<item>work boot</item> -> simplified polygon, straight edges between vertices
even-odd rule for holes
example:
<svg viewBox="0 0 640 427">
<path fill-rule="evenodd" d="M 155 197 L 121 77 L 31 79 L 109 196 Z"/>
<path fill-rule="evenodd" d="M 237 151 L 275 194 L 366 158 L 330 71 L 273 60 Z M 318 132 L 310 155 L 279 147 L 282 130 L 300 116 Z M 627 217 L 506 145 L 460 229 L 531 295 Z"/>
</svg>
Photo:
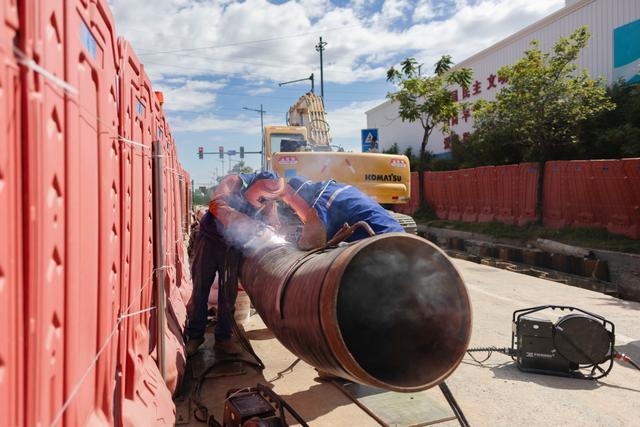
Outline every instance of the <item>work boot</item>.
<svg viewBox="0 0 640 427">
<path fill-rule="evenodd" d="M 237 355 L 242 353 L 243 349 L 232 339 L 228 339 L 223 341 L 216 341 L 214 345 L 214 350 L 219 351 L 228 355 Z"/>
<path fill-rule="evenodd" d="M 200 345 L 205 341 L 204 337 L 199 337 L 201 338 L 190 338 L 186 344 L 185 349 L 187 357 L 190 357 L 194 355 L 198 352 Z"/>
</svg>

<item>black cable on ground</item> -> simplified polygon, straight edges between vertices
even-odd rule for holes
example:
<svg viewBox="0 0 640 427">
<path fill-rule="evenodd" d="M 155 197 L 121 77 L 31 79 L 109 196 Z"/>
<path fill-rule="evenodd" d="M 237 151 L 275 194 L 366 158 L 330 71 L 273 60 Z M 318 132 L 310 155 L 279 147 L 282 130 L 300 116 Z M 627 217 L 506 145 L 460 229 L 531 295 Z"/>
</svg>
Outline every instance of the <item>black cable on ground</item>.
<svg viewBox="0 0 640 427">
<path fill-rule="evenodd" d="M 504 354 L 508 356 L 515 356 L 515 350 L 509 347 L 500 347 L 490 346 L 488 347 L 479 347 L 471 348 L 467 349 L 467 353 L 471 359 L 473 359 L 476 363 L 481 364 L 485 362 L 492 356 L 493 352 Z M 481 360 L 476 359 L 471 353 L 478 352 L 487 353 L 487 357 Z"/>
</svg>

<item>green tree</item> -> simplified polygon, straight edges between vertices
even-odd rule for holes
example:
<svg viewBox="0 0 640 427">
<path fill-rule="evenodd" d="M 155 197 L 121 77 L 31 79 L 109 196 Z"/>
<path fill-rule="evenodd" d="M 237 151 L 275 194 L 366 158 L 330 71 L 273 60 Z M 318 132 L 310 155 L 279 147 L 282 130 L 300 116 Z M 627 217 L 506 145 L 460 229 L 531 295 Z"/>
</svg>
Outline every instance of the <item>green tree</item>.
<svg viewBox="0 0 640 427">
<path fill-rule="evenodd" d="M 596 117 L 581 124 L 579 135 L 580 142 L 575 157 L 583 159 L 603 158 L 640 157 L 640 85 L 629 85 L 620 80 L 608 88 L 607 92 L 616 105 L 615 109 L 600 112 Z"/>
<path fill-rule="evenodd" d="M 615 106 L 606 94 L 602 79 L 593 80 L 585 69 L 579 70 L 575 63 L 582 49 L 586 47 L 590 36 L 587 27 L 583 26 L 570 35 L 559 39 L 550 53 L 542 53 L 538 41 L 533 41 L 522 57 L 513 65 L 502 67 L 498 72 L 499 77 L 508 80 L 508 85 L 498 92 L 494 101 L 478 101 L 474 107 L 474 124 L 476 136 L 481 142 L 493 140 L 493 144 L 500 144 L 500 140 L 494 140 L 498 136 L 522 151 L 523 161 L 534 161 L 539 163 L 540 169 L 537 202 L 538 222 L 542 221 L 542 188 L 545 161 L 565 157 L 567 152 L 577 143 L 579 125 L 603 110 L 610 110 Z"/>
<path fill-rule="evenodd" d="M 421 204 L 423 204 L 423 181 L 422 176 L 429 159 L 427 148 L 429 138 L 434 129 L 439 128 L 445 133 L 449 133 L 449 122 L 459 114 L 463 106 L 452 97 L 451 90 L 451 85 L 458 85 L 466 89 L 471 84 L 472 72 L 469 68 L 452 69 L 453 62 L 451 56 L 445 55 L 434 65 L 434 75 L 422 77 L 418 72 L 418 64 L 414 58 L 408 58 L 400 64 L 402 70 L 397 70 L 392 66 L 387 73 L 387 81 L 394 83 L 397 91 L 388 93 L 387 97 L 399 103 L 399 115 L 403 122 L 419 122 L 424 130 L 418 156 L 418 166 Z"/>
</svg>

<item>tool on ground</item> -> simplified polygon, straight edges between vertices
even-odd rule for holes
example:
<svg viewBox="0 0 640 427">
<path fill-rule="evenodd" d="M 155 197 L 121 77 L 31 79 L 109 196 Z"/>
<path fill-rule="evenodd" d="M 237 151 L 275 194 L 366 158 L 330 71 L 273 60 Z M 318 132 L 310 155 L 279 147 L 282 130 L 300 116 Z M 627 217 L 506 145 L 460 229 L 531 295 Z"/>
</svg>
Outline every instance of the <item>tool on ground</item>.
<svg viewBox="0 0 640 427">
<path fill-rule="evenodd" d="M 599 379 L 608 375 L 612 369 L 614 360 L 620 360 L 630 364 L 640 370 L 640 366 L 628 356 L 615 350 L 615 327 L 613 323 L 601 316 L 572 306 L 544 305 L 514 311 L 512 318 L 512 340 L 510 348 L 486 347 L 471 348 L 466 351 L 479 364 L 487 360 L 494 351 L 511 356 L 521 371 L 585 379 Z M 554 320 L 535 315 L 545 310 L 568 312 Z M 481 361 L 472 356 L 473 352 L 487 352 L 487 357 Z"/>
<path fill-rule="evenodd" d="M 281 397 L 266 386 L 262 384 L 257 384 L 255 388 L 233 389 L 228 391 L 224 408 L 223 423 L 223 427 L 285 427 L 289 425 L 286 419 L 286 415 L 285 410 L 303 427 L 309 426 L 300 415 L 285 401 Z"/>
</svg>

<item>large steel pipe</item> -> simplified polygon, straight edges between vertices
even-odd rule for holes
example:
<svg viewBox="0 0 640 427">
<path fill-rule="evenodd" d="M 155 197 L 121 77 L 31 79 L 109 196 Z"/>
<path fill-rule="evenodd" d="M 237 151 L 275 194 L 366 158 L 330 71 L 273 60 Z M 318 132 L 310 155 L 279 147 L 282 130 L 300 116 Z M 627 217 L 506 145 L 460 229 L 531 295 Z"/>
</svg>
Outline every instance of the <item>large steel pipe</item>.
<svg viewBox="0 0 640 427">
<path fill-rule="evenodd" d="M 467 292 L 460 275 L 444 253 L 426 240 L 409 234 L 395 233 L 385 234 L 309 255 L 267 233 L 261 234 L 246 245 L 241 275 L 243 286 L 261 317 L 282 344 L 309 364 L 325 372 L 360 383 L 395 391 L 408 392 L 426 389 L 438 384 L 455 370 L 467 349 L 471 327 L 471 311 Z"/>
</svg>

